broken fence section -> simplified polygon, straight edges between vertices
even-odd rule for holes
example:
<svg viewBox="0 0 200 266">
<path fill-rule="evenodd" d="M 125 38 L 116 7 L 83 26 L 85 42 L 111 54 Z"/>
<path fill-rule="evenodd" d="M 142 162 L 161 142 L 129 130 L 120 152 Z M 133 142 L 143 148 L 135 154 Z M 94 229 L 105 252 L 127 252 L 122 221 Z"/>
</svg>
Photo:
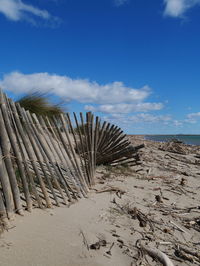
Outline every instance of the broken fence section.
<svg viewBox="0 0 200 266">
<path fill-rule="evenodd" d="M 85 118 L 81 112 L 79 117 L 74 113 L 72 120 L 68 114 L 62 114 L 51 119 L 47 117 L 41 117 L 24 110 L 19 104 L 14 102 L 10 99 L 0 90 L 0 221 L 6 224 L 13 216 L 16 213 L 23 215 L 24 209 L 31 211 L 33 207 L 45 208 L 46 207 L 50 208 L 55 205 L 67 204 L 82 197 L 86 197 L 91 186 L 95 184 L 95 172 L 96 166 L 102 164 L 137 163 L 139 159 L 137 152 L 141 146 L 133 147 L 120 128 L 109 123 L 100 121 L 99 117 L 95 117 L 91 112 L 87 113 Z"/>
</svg>

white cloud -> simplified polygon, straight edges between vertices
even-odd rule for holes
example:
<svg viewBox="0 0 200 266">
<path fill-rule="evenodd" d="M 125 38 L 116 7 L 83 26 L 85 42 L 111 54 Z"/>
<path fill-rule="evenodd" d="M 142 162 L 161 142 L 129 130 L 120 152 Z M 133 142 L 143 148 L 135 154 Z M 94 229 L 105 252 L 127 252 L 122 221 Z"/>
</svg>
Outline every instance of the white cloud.
<svg viewBox="0 0 200 266">
<path fill-rule="evenodd" d="M 121 6 L 128 2 L 130 0 L 114 0 L 115 5 L 117 6 Z"/>
<path fill-rule="evenodd" d="M 109 116 L 105 116 L 104 119 L 110 122 L 115 124 L 115 123 L 119 124 L 128 125 L 138 124 L 140 123 L 145 124 L 143 123 L 153 124 L 157 123 L 168 124 L 169 122 L 173 122 L 173 121 L 170 115 L 155 115 L 147 113 L 142 113 L 134 115 L 131 116 L 129 115 L 113 114 Z"/>
<path fill-rule="evenodd" d="M 173 120 L 173 124 L 177 127 L 184 125 L 183 124 L 183 122 L 178 120 Z"/>
<path fill-rule="evenodd" d="M 155 103 L 141 102 L 139 103 L 128 103 L 110 104 L 97 106 L 87 105 L 85 106 L 85 110 L 90 111 L 96 112 L 111 113 L 122 113 L 141 112 L 145 112 L 155 110 L 160 110 L 163 108 L 163 104 L 161 103 Z"/>
<path fill-rule="evenodd" d="M 72 79 L 67 76 L 62 76 L 54 74 L 45 73 L 25 74 L 18 72 L 12 72 L 12 73 L 5 75 L 0 82 L 0 86 L 4 89 L 10 90 L 16 93 L 26 93 L 34 91 L 46 92 L 50 92 L 67 100 L 74 100 L 78 101 L 82 103 L 91 103 L 107 105 L 112 104 L 110 105 L 119 104 L 118 107 L 119 109 L 121 103 L 126 103 L 127 107 L 122 105 L 121 110 L 126 108 L 130 111 L 134 110 L 134 104 L 136 109 L 143 109 L 147 110 L 152 109 L 160 109 L 162 104 L 148 103 L 142 102 L 151 94 L 151 90 L 147 85 L 140 89 L 131 88 L 127 87 L 121 82 L 115 82 L 103 85 L 101 85 L 96 82 L 92 82 L 86 79 Z M 112 110 L 112 106 L 110 109 Z"/>
<path fill-rule="evenodd" d="M 19 21 L 25 19 L 30 21 L 33 22 L 33 16 L 39 17 L 45 20 L 48 20 L 53 18 L 47 10 L 43 10 L 28 4 L 26 4 L 20 0 L 0 0 L 0 12 L 5 15 L 8 19 L 15 21 Z"/>
<path fill-rule="evenodd" d="M 136 123 L 142 122 L 155 123 L 164 122 L 164 123 L 169 121 L 171 120 L 171 116 L 167 115 L 154 115 L 146 113 L 143 113 L 133 116 L 130 117 L 130 121 L 132 121 Z"/>
<path fill-rule="evenodd" d="M 193 119 L 185 119 L 184 122 L 192 124 L 196 124 L 197 122 L 197 120 Z"/>
<path fill-rule="evenodd" d="M 187 115 L 187 118 L 192 119 L 200 118 L 200 112 L 195 112 L 197 113 L 191 113 Z"/>
<path fill-rule="evenodd" d="M 200 4 L 200 0 L 164 0 L 165 5 L 165 9 L 164 14 L 169 16 L 176 17 L 180 17 L 189 9 L 195 6 L 196 5 Z"/>
<path fill-rule="evenodd" d="M 195 112 L 197 113 L 190 113 L 188 114 L 186 120 L 185 118 L 185 122 L 193 124 L 197 123 L 197 120 L 200 119 L 200 112 Z"/>
</svg>

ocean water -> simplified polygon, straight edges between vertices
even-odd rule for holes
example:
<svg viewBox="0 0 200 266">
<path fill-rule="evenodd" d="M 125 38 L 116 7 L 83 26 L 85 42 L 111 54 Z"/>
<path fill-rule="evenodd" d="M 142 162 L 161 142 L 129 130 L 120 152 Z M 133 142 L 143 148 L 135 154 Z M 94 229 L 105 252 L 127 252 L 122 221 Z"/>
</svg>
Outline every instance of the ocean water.
<svg viewBox="0 0 200 266">
<path fill-rule="evenodd" d="M 161 142 L 166 142 L 172 139 L 177 139 L 181 141 L 186 144 L 195 145 L 200 145 L 200 135 L 147 135 L 146 134 L 145 139 Z"/>
</svg>

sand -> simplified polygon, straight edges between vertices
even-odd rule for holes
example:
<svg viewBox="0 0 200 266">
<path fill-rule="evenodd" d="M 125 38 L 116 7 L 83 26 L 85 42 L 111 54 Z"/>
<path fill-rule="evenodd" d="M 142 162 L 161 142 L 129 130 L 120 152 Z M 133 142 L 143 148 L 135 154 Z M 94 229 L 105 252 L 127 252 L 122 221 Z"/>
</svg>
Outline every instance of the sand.
<svg viewBox="0 0 200 266">
<path fill-rule="evenodd" d="M 200 251 L 200 227 L 196 221 L 200 214 L 199 202 L 200 196 L 200 159 L 194 156 L 200 152 L 198 147 L 183 146 L 187 154 L 179 154 L 160 150 L 160 144 L 150 141 L 145 141 L 140 137 L 133 136 L 132 140 L 135 145 L 145 143 L 145 148 L 140 151 L 141 165 L 125 168 L 98 167 L 97 172 L 97 184 L 86 199 L 82 199 L 70 206 L 44 210 L 34 209 L 32 213 L 25 213 L 24 217 L 16 216 L 9 230 L 0 236 L 0 265 L 8 266 L 47 266 L 79 266 L 99 266 L 110 265 L 114 266 L 147 265 L 163 265 L 153 260 L 147 255 L 140 255 L 139 243 L 146 244 L 151 247 L 156 247 L 167 254 L 175 265 L 200 265 L 197 257 L 193 263 L 174 255 L 176 248 L 175 244 L 186 247 L 191 250 Z M 101 246 L 98 250 L 93 250 L 88 247 L 100 240 L 106 240 L 106 246 Z M 134 213 L 136 210 L 146 220 L 142 227 Z M 108 251 L 113 244 L 112 251 Z M 193 207 L 195 209 L 187 209 Z"/>
</svg>

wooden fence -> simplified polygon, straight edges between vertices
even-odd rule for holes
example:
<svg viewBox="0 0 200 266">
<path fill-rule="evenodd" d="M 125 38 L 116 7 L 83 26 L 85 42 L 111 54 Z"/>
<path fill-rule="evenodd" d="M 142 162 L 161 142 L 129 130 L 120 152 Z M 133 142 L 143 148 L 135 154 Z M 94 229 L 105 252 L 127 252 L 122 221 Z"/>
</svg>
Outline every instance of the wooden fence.
<svg viewBox="0 0 200 266">
<path fill-rule="evenodd" d="M 0 222 L 6 224 L 16 213 L 23 215 L 24 210 L 31 211 L 33 207 L 46 208 L 50 208 L 56 205 L 67 204 L 82 197 L 86 197 L 91 186 L 95 184 L 95 173 L 96 165 L 109 163 L 115 165 L 119 163 L 137 163 L 138 159 L 137 150 L 141 147 L 132 147 L 126 136 L 121 129 L 109 123 L 100 121 L 99 117 L 94 117 L 93 113 L 87 113 L 85 118 L 81 112 L 79 118 L 75 113 L 72 120 L 68 114 L 62 114 L 51 119 L 47 117 L 41 117 L 24 110 L 21 106 L 10 99 L 0 89 Z"/>
</svg>

